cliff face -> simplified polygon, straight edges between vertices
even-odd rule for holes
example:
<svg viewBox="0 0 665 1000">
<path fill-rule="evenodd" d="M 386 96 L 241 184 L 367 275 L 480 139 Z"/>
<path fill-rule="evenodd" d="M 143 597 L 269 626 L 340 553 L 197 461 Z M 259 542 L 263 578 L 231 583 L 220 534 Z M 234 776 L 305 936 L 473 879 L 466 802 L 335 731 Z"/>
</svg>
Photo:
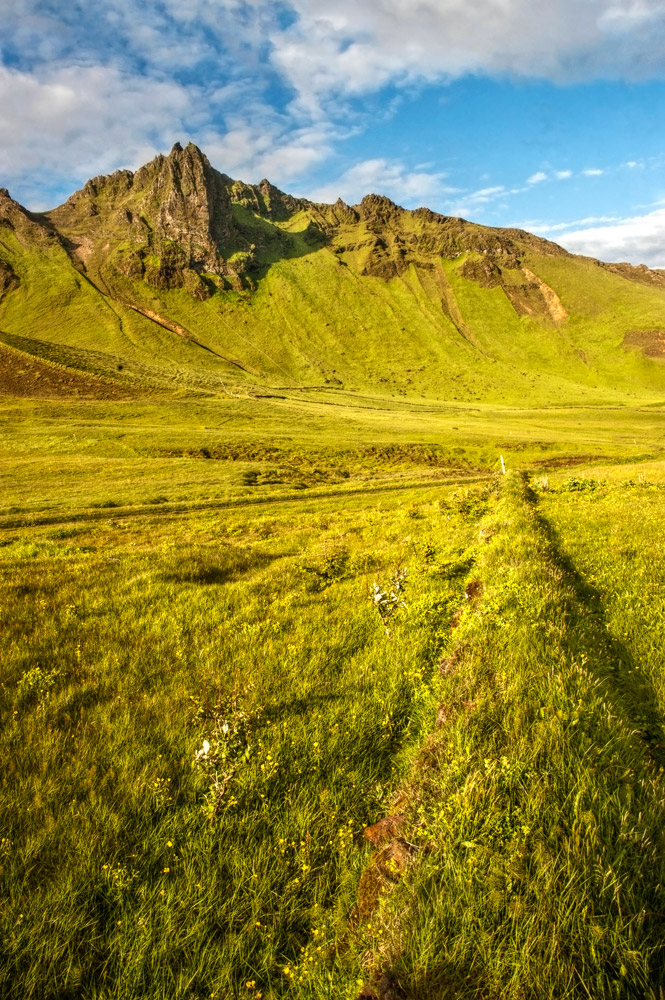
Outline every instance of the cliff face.
<svg viewBox="0 0 665 1000">
<path fill-rule="evenodd" d="M 152 164 L 138 172 L 134 177 L 133 188 L 140 193 L 142 214 L 152 216 L 155 231 L 161 239 L 175 242 L 188 250 L 192 264 L 213 269 L 218 261 L 219 247 L 230 241 L 232 233 L 232 210 L 226 178 L 212 168 L 208 160 L 193 143 L 184 149 L 177 143 L 168 157 L 155 159 Z"/>
<path fill-rule="evenodd" d="M 160 155 L 135 173 L 125 170 L 92 179 L 61 206 L 46 215 L 66 238 L 73 254 L 87 271 L 102 273 L 107 284 L 114 270 L 128 278 L 141 278 L 158 288 L 186 287 L 196 298 L 206 298 L 210 293 L 209 286 L 200 278 L 203 272 L 224 275 L 228 270 L 220 250 L 233 239 L 232 207 L 229 192 L 229 179 L 214 169 L 201 151 L 191 143 L 184 149 L 177 143 L 168 156 Z"/>
</svg>

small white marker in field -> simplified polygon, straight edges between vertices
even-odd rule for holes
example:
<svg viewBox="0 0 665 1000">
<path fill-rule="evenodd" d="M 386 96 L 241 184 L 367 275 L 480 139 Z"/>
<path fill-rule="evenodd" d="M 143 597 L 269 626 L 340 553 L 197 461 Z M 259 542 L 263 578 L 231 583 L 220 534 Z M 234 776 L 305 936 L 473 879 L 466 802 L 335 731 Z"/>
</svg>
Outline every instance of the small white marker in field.
<svg viewBox="0 0 665 1000">
<path fill-rule="evenodd" d="M 506 470 L 503 455 L 500 455 L 500 459 L 502 471 L 502 474 L 506 475 Z"/>
</svg>

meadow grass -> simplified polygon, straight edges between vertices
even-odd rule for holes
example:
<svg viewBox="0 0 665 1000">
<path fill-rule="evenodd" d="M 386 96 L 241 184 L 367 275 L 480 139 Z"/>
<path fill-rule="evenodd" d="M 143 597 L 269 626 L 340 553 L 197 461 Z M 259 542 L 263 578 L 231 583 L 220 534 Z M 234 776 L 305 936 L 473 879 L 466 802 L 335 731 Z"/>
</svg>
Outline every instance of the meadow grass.
<svg viewBox="0 0 665 1000">
<path fill-rule="evenodd" d="M 576 489 L 546 500 L 544 518 L 533 491 L 520 476 L 507 477 L 499 505 L 481 526 L 474 594 L 458 624 L 439 681 L 438 727 L 425 743 L 400 794 L 407 821 L 403 835 L 419 849 L 407 871 L 384 880 L 385 890 L 347 953 L 349 984 L 362 964 L 368 983 L 395 982 L 410 997 L 638 997 L 661 998 L 664 985 L 665 849 L 662 819 L 664 766 L 661 620 L 630 623 L 632 589 L 628 594 L 598 531 L 602 502 L 596 506 L 594 521 Z M 639 538 L 633 490 L 604 512 L 613 526 L 621 508 L 633 512 L 615 536 Z M 597 592 L 570 559 L 581 553 L 594 563 Z M 663 572 L 656 547 L 643 554 L 655 574 Z M 624 642 L 638 632 L 641 646 L 631 654 Z M 565 550 L 548 520 L 554 509 Z M 663 509 L 663 497 L 653 495 L 652 516 Z"/>
<path fill-rule="evenodd" d="M 8 401 L 2 405 L 0 524 L 2 671 L 0 992 L 10 998 L 123 998 L 350 997 L 388 981 L 415 998 L 661 997 L 662 886 L 662 557 L 656 531 L 663 512 L 662 420 L 658 407 L 556 408 L 546 411 L 491 406 L 417 405 L 356 396 L 287 393 L 281 400 Z M 386 866 L 361 836 L 364 827 L 395 811 L 406 814 L 407 859 Z M 384 627 L 371 596 L 375 582 L 387 589 L 401 567 L 408 567 L 405 604 Z M 230 758 L 228 787 L 217 797 L 204 741 Z M 499 452 L 510 466 L 531 464 L 535 493 L 514 475 L 493 491 Z M 222 726 L 240 735 L 234 749 Z"/>
<path fill-rule="evenodd" d="M 207 502 L 252 499 L 291 494 L 304 488 L 343 492 L 357 487 L 433 481 L 464 475 L 486 475 L 498 469 L 500 453 L 510 467 L 556 468 L 560 465 L 661 460 L 665 441 L 662 411 L 654 407 L 568 407 L 522 410 L 510 407 L 407 404 L 372 398 L 311 394 L 289 394 L 283 399 L 144 399 L 116 401 L 7 400 L 0 403 L 0 458 L 4 474 L 0 482 L 1 514 L 72 513 L 108 502 L 120 507 L 148 505 L 156 500 L 188 506 Z"/>
<path fill-rule="evenodd" d="M 430 677 L 460 594 L 465 552 L 473 533 L 466 506 L 455 501 L 452 520 L 441 512 L 441 489 L 387 504 L 374 500 L 300 502 L 255 513 L 109 520 L 91 525 L 35 528 L 5 537 L 1 546 L 4 648 L 2 689 L 2 940 L 0 990 L 7 998 L 276 996 L 291 993 L 303 947 L 326 959 L 337 921 L 352 907 L 365 851 L 356 842 L 364 826 L 378 818 L 407 758 L 427 730 Z M 210 787 L 194 756 L 211 733 L 213 708 L 232 718 L 229 702 L 235 695 L 239 709 L 253 719 L 249 745 L 213 823 L 205 806 Z M 408 567 L 407 606 L 396 615 L 389 639 L 369 595 L 374 581 L 386 584 L 401 566 Z"/>
</svg>

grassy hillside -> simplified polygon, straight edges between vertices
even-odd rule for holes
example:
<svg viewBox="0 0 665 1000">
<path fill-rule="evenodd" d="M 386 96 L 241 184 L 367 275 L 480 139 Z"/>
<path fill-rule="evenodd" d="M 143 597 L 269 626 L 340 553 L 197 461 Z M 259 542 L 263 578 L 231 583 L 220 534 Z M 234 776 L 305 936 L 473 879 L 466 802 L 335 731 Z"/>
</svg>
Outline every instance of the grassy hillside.
<svg viewBox="0 0 665 1000">
<path fill-rule="evenodd" d="M 1 816 L 2 942 L 0 981 L 5 997 L 190 997 L 291 995 L 291 972 L 308 946 L 319 960 L 326 957 L 337 917 L 351 904 L 363 856 L 354 839 L 380 808 L 407 748 L 417 743 L 424 722 L 419 716 L 435 657 L 456 600 L 455 574 L 436 577 L 435 567 L 455 560 L 468 543 L 469 529 L 462 518 L 452 533 L 432 496 L 406 492 L 394 512 L 367 498 L 266 508 L 250 520 L 241 512 L 200 514 L 177 520 L 156 516 L 102 523 L 10 536 L 0 549 L 3 566 L 3 629 L 11 651 L 3 669 Z M 408 566 L 409 613 L 395 615 L 390 640 L 367 592 L 374 579 L 387 583 L 402 564 Z M 234 772 L 225 795 L 217 795 L 207 763 L 195 763 L 206 738 Z M 238 728 L 239 749 L 225 745 L 224 724 Z"/>
<path fill-rule="evenodd" d="M 47 217 L 30 216 L 3 193 L 0 220 L 0 339 L 23 337 L 21 349 L 30 353 L 30 340 L 96 354 L 89 365 L 137 386 L 219 394 L 317 386 L 396 398 L 544 404 L 658 400 L 665 388 L 661 341 L 665 323 L 665 280 L 659 272 L 603 267 L 523 232 L 491 229 L 424 211 L 406 212 L 385 199 L 370 195 L 358 206 L 326 206 L 295 200 L 268 186 L 251 188 L 217 173 L 194 146 L 157 159 L 133 175 L 126 171 L 93 181 Z M 68 367 L 71 356 L 64 352 L 54 360 Z"/>
<path fill-rule="evenodd" d="M 524 232 L 490 229 L 368 196 L 360 205 L 316 205 L 218 174 L 195 147 L 179 148 L 138 170 L 94 179 L 51 214 L 32 216 L 0 190 L 0 618 L 4 641 L 0 691 L 0 992 L 8 1000 L 441 1000 L 664 1000 L 663 795 L 665 704 L 662 522 L 665 498 L 665 274 L 578 258 Z"/>
</svg>

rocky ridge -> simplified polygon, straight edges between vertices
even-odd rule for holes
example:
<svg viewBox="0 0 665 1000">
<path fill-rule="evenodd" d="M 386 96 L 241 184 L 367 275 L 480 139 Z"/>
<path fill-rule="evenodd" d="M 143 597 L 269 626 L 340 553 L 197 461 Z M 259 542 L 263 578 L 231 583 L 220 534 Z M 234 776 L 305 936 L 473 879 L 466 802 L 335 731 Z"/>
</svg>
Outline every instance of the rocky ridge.
<svg viewBox="0 0 665 1000">
<path fill-rule="evenodd" d="M 519 256 L 525 247 L 552 254 L 566 254 L 557 245 L 522 232 L 478 226 L 458 218 L 444 217 L 425 208 L 407 211 L 384 196 L 369 194 L 355 207 L 338 200 L 334 205 L 317 204 L 284 193 L 265 179 L 256 185 L 234 180 L 213 168 L 205 155 L 192 142 L 184 148 L 177 143 L 167 156 L 160 155 L 136 172 L 125 170 L 94 178 L 44 219 L 61 234 L 72 255 L 84 269 L 103 273 L 104 283 L 112 281 L 114 272 L 126 278 L 143 281 L 156 288 L 185 288 L 194 298 L 205 299 L 219 291 L 253 289 L 264 270 L 266 258 L 289 257 L 299 253 L 287 226 L 296 216 L 304 218 L 300 237 L 310 246 L 326 246 L 342 260 L 350 256 L 359 259 L 361 275 L 388 280 L 402 275 L 412 266 L 431 270 L 438 260 L 472 252 L 488 259 L 467 276 L 486 285 L 488 268 L 499 285 L 505 268 L 520 268 Z"/>
</svg>

